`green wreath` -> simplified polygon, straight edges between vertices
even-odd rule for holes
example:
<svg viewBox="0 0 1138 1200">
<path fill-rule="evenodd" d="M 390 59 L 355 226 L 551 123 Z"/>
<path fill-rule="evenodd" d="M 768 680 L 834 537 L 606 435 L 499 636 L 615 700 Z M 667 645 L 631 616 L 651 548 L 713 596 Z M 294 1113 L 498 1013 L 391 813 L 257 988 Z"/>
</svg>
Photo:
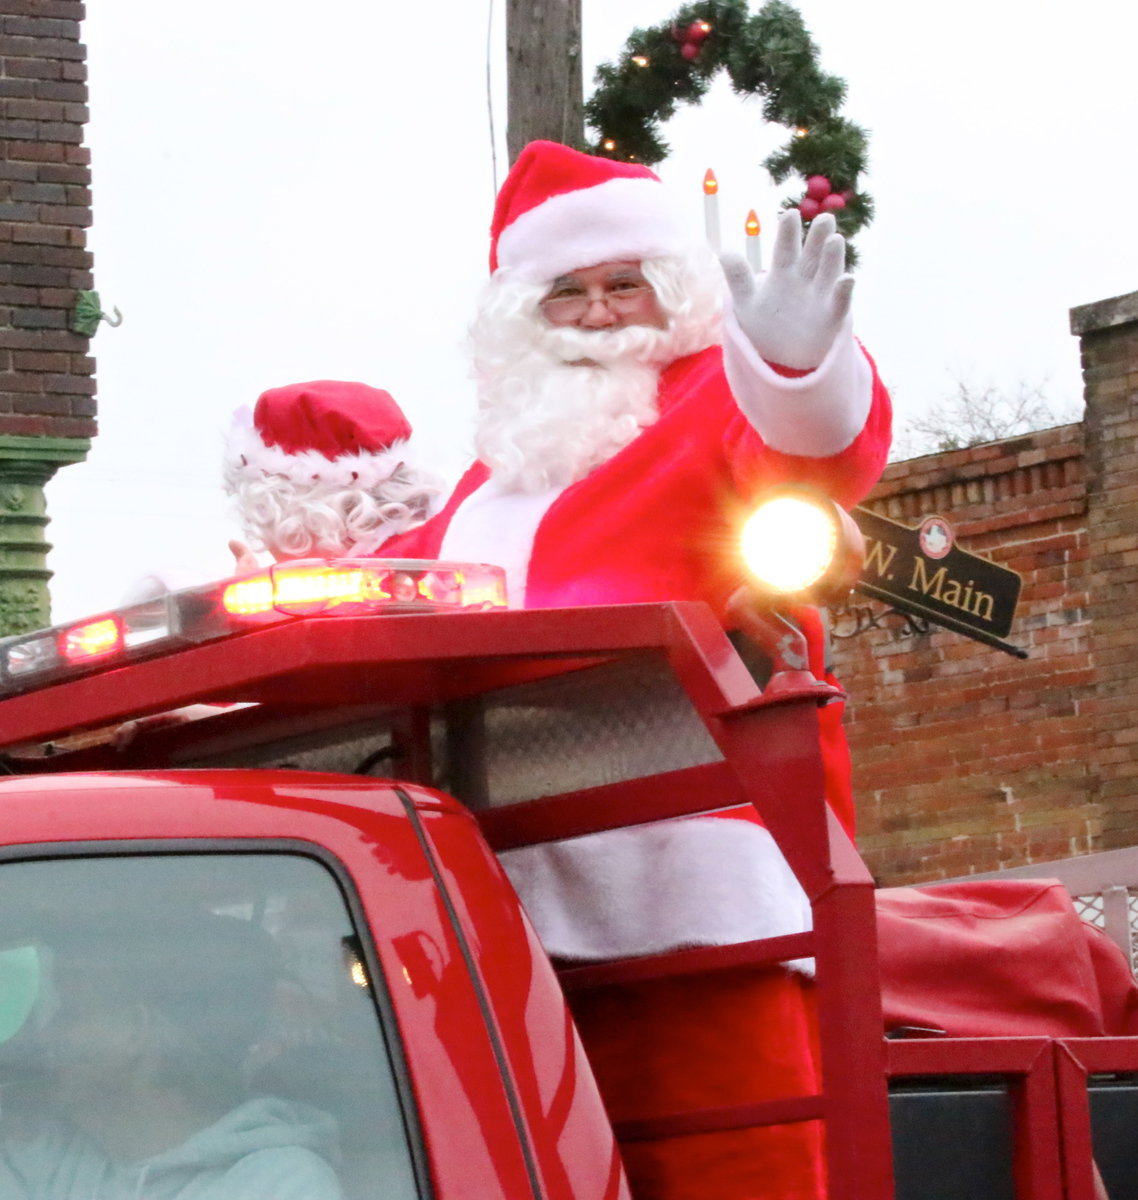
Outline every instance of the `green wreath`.
<svg viewBox="0 0 1138 1200">
<path fill-rule="evenodd" d="M 806 179 L 806 196 L 784 198 L 783 208 L 802 207 L 807 197 L 833 212 L 847 241 L 873 218 L 872 198 L 857 185 L 866 166 L 867 132 L 838 114 L 846 94 L 845 80 L 820 70 L 817 50 L 797 9 L 781 0 L 769 0 L 755 16 L 748 13 L 747 0 L 699 0 L 680 9 L 668 22 L 652 28 L 633 30 L 617 63 L 601 64 L 596 73 L 596 89 L 585 105 L 586 121 L 597 137 L 588 149 L 596 155 L 652 165 L 667 157 L 668 145 L 660 138 L 659 124 L 672 115 L 678 102 L 699 102 L 719 68 L 726 69 L 736 94 L 762 96 L 764 119 L 794 130 L 787 142 L 762 163 L 778 185 L 796 173 Z M 804 221 L 817 214 L 808 202 L 802 209 Z"/>
</svg>

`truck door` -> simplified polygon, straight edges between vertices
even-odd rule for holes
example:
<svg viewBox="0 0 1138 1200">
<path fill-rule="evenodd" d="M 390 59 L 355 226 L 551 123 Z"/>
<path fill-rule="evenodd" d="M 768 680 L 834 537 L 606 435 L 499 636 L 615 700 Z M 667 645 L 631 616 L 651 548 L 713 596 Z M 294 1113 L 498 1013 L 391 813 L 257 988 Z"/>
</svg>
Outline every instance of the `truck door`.
<svg viewBox="0 0 1138 1200">
<path fill-rule="evenodd" d="M 10 860 L 0 865 L 0 1195 L 13 1200 L 77 1200 L 97 1196 L 206 1196 L 229 1200 L 410 1200 L 424 1195 L 416 1148 L 372 997 L 369 971 L 345 901 L 332 874 L 317 860 L 296 854 L 119 854 Z"/>
</svg>

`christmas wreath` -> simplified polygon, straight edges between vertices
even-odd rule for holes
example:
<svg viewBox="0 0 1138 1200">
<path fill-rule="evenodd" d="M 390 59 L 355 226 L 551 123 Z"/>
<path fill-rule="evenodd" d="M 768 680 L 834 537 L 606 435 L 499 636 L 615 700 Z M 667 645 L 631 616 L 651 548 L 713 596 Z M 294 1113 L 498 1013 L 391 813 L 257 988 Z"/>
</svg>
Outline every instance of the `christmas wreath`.
<svg viewBox="0 0 1138 1200">
<path fill-rule="evenodd" d="M 601 65 L 596 72 L 597 87 L 585 106 L 586 121 L 597 136 L 589 151 L 601 156 L 653 165 L 667 156 L 668 148 L 659 133 L 659 124 L 672 115 L 678 102 L 699 102 L 719 68 L 726 69 L 736 94 L 762 96 L 764 119 L 793 130 L 788 141 L 762 163 L 778 185 L 796 173 L 805 178 L 804 194 L 783 200 L 783 208 L 798 207 L 805 222 L 824 211 L 832 211 L 848 240 L 873 218 L 871 197 L 858 188 L 858 177 L 866 167 L 867 134 L 838 113 L 847 93 L 845 81 L 820 69 L 817 50 L 797 9 L 781 0 L 771 0 L 752 16 L 745 0 L 699 0 L 680 9 L 668 22 L 652 28 L 633 30 L 618 61 Z"/>
</svg>

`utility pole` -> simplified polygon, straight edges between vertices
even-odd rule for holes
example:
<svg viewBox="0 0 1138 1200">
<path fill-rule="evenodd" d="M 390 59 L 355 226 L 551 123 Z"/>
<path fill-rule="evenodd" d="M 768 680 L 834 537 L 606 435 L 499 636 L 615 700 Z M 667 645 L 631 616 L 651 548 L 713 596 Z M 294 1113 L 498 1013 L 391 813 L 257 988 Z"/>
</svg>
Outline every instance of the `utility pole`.
<svg viewBox="0 0 1138 1200">
<path fill-rule="evenodd" d="M 507 144 L 510 163 L 514 162 L 525 144 L 539 138 L 577 146 L 584 141 L 582 64 L 581 59 L 581 0 L 507 0 L 507 59 L 508 91 Z"/>
</svg>

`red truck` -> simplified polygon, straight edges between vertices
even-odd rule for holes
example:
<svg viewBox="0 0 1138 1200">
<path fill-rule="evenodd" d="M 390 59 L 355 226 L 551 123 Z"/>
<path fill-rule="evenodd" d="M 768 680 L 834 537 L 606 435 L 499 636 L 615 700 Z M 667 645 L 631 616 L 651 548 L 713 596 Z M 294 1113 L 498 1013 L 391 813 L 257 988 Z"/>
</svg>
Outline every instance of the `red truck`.
<svg viewBox="0 0 1138 1200">
<path fill-rule="evenodd" d="M 710 610 L 692 603 L 532 611 L 503 609 L 492 569 L 378 561 L 279 566 L 263 575 L 175 593 L 101 617 L 0 641 L 0 913 L 0 1197 L 168 1197 L 607 1200 L 631 1195 L 621 1167 L 620 1143 L 754 1125 L 823 1119 L 832 1199 L 1002 1197 L 1092 1200 L 1090 1080 L 1128 1101 L 1138 1039 L 883 1038 L 872 877 L 824 803 L 816 708 L 829 689 L 776 651 L 776 673 L 761 689 Z M 555 969 L 542 950 L 494 854 L 518 846 L 703 811 L 708 795 L 757 806 L 812 901 L 813 932 L 738 945 Z M 565 998 L 613 983 L 814 957 L 824 1086 L 819 1094 L 611 1123 Z M 682 688 L 694 716 L 691 746 L 653 747 L 651 772 L 597 735 L 594 717 L 613 688 Z M 218 1077 L 242 1096 L 221 1139 L 188 1138 L 193 1151 L 132 1177 L 100 1161 L 75 1125 L 140 1157 L 218 1103 Z M 1133 1133 L 1102 1133 L 1096 1113 L 1097 1156 Z M 1119 1170 L 1115 1196 L 1138 1195 L 1138 1179 Z"/>
</svg>

